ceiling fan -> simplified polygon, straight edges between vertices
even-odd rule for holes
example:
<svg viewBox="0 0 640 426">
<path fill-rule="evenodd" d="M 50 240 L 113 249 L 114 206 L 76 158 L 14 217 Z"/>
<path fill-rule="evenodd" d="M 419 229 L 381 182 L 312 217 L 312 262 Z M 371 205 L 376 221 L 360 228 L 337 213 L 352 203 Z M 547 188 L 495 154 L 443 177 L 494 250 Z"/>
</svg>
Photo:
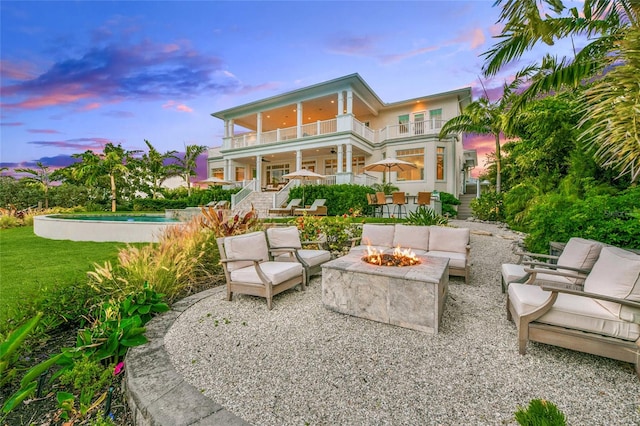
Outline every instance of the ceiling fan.
<svg viewBox="0 0 640 426">
<path fill-rule="evenodd" d="M 336 154 L 336 152 L 335 148 L 331 148 L 330 153 L 332 154 Z"/>
</svg>

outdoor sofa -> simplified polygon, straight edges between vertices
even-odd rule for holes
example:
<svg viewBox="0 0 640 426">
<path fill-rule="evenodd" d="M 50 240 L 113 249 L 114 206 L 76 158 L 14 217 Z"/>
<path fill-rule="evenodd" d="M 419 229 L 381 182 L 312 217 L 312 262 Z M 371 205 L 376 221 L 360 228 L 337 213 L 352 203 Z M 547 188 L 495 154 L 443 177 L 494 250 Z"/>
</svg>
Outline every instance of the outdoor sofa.
<svg viewBox="0 0 640 426">
<path fill-rule="evenodd" d="M 464 276 L 465 283 L 469 283 L 470 265 L 470 230 L 466 228 L 457 228 L 438 226 L 423 226 L 398 224 L 390 225 L 364 224 L 359 245 L 356 240 L 350 251 L 365 253 L 368 247 L 375 248 L 378 252 L 391 253 L 398 246 L 403 249 L 410 248 L 417 255 L 422 255 L 449 258 L 449 276 Z"/>
</svg>

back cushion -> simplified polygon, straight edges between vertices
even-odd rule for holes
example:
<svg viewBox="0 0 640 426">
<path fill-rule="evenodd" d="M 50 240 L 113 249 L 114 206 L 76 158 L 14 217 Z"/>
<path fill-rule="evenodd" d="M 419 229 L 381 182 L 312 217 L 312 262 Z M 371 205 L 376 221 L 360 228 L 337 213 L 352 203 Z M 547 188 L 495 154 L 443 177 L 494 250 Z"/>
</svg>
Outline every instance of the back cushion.
<svg viewBox="0 0 640 426">
<path fill-rule="evenodd" d="M 395 231 L 393 243 L 393 247 L 410 248 L 428 251 L 429 247 L 429 226 L 415 226 L 399 224 L 395 224 Z"/>
<path fill-rule="evenodd" d="M 301 243 L 298 229 L 294 226 L 289 227 L 275 227 L 266 229 L 269 244 L 272 248 L 283 247 L 291 247 L 301 249 Z"/>
<path fill-rule="evenodd" d="M 361 244 L 365 245 L 380 246 L 392 247 L 394 239 L 394 225 L 382 225 L 364 224 L 362 233 Z"/>
<path fill-rule="evenodd" d="M 599 257 L 585 281 L 584 286 L 584 291 L 591 293 L 604 295 L 622 299 L 626 299 L 634 301 L 640 301 L 640 255 L 615 247 L 603 247 Z M 620 305 L 616 303 L 604 301 L 596 301 L 616 315 L 620 315 Z"/>
<path fill-rule="evenodd" d="M 264 232 L 259 231 L 237 236 L 227 237 L 224 240 L 225 253 L 228 259 L 261 259 L 264 261 L 269 261 L 268 248 Z M 240 262 L 229 262 L 227 265 L 229 271 L 239 269 L 248 266 L 253 265 L 253 261 L 244 261 Z"/>
<path fill-rule="evenodd" d="M 466 248 L 469 243 L 470 235 L 470 230 L 467 228 L 456 228 L 436 226 L 429 226 L 429 251 L 444 251 L 462 253 L 466 253 Z"/>
<path fill-rule="evenodd" d="M 600 254 L 603 245 L 599 242 L 580 238 L 571 238 L 566 245 L 562 253 L 559 257 L 557 264 L 570 267 L 590 270 L 596 262 Z"/>
</svg>

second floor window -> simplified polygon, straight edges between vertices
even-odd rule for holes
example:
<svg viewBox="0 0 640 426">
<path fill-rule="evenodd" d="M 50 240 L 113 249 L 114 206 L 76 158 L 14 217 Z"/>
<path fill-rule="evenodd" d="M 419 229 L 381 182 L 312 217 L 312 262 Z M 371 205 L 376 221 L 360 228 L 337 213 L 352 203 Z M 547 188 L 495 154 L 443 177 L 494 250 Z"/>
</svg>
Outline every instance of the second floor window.
<svg viewBox="0 0 640 426">
<path fill-rule="evenodd" d="M 429 111 L 429 115 L 430 127 L 432 129 L 438 129 L 442 127 L 443 126 L 442 117 L 442 109 L 440 108 L 438 109 L 434 109 Z"/>
<path fill-rule="evenodd" d="M 400 150 L 396 152 L 396 158 L 412 163 L 417 166 L 417 168 L 404 171 L 397 173 L 397 181 L 424 180 L 424 148 L 416 148 L 418 149 Z"/>
<path fill-rule="evenodd" d="M 399 130 L 398 130 L 400 134 L 403 134 L 408 133 L 409 129 L 409 114 L 403 114 L 405 115 L 400 115 L 398 118 Z"/>
</svg>

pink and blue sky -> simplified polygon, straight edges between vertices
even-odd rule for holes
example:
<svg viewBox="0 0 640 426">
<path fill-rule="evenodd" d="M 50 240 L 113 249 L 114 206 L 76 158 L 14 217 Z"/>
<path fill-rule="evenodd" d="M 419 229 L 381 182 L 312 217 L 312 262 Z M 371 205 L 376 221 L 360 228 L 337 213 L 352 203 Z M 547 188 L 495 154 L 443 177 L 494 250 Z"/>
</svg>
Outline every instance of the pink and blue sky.
<svg viewBox="0 0 640 426">
<path fill-rule="evenodd" d="M 358 72 L 385 103 L 472 86 L 475 100 L 483 93 L 480 81 L 483 52 L 491 48 L 501 28 L 497 21 L 501 9 L 492 6 L 493 0 L 459 1 L 29 1 L 0 1 L 0 167 L 33 167 L 38 160 L 52 167 L 70 165 L 70 155 L 90 149 L 99 152 L 107 141 L 122 145 L 125 149 L 145 149 L 144 138 L 162 152 L 170 150 L 183 151 L 185 144 L 221 146 L 224 124 L 210 113 Z M 570 41 L 526 54 L 522 63 L 507 68 L 493 80 L 481 80 L 492 97 L 498 96 L 502 85 L 523 65 L 539 59 L 546 53 L 565 55 L 572 51 Z M 487 153 L 495 150 L 492 137 L 466 137 L 465 148 L 478 150 L 480 169 Z"/>
</svg>

